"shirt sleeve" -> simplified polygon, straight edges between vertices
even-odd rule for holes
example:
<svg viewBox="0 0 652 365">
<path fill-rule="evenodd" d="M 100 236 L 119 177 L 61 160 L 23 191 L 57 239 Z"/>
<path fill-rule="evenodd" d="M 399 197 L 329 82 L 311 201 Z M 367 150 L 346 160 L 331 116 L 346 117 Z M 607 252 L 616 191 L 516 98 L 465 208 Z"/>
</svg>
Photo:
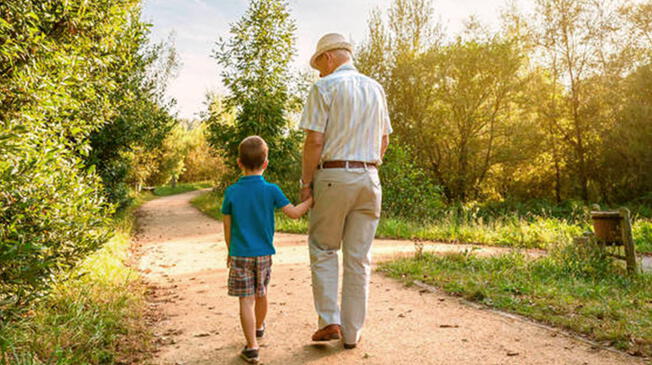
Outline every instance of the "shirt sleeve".
<svg viewBox="0 0 652 365">
<path fill-rule="evenodd" d="M 273 185 L 273 189 L 272 189 L 274 201 L 274 208 L 277 209 L 284 207 L 291 203 L 287 198 L 282 191 L 277 185 Z"/>
<path fill-rule="evenodd" d="M 225 215 L 231 215 L 232 213 L 232 206 L 230 198 L 229 190 L 227 189 L 225 192 L 222 204 L 221 213 Z"/>
<path fill-rule="evenodd" d="M 382 96 L 382 103 L 383 109 L 382 113 L 383 123 L 383 131 L 382 135 L 388 135 L 393 133 L 393 129 L 392 128 L 388 110 L 387 100 L 386 95 L 384 89 L 383 90 L 381 86 Z"/>
<path fill-rule="evenodd" d="M 310 92 L 306 104 L 305 104 L 301 120 L 299 126 L 300 129 L 310 130 L 322 133 L 325 131 L 328 118 L 328 104 L 324 96 L 317 85 L 315 83 Z"/>
</svg>

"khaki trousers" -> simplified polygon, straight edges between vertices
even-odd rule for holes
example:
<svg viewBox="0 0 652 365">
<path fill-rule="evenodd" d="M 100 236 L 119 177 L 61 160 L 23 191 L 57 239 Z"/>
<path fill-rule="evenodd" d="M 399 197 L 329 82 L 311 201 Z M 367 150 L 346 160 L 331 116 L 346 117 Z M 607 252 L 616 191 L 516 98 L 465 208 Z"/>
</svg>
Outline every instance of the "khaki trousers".
<svg viewBox="0 0 652 365">
<path fill-rule="evenodd" d="M 382 192 L 377 169 L 353 168 L 343 169 L 320 169 L 315 173 L 313 189 L 315 204 L 310 214 L 309 244 L 314 302 L 319 319 L 319 328 L 332 324 L 341 324 L 345 343 L 357 343 L 366 317 L 371 269 L 371 247 L 379 220 L 381 208 Z M 343 254 L 343 272 L 341 310 L 338 304 L 338 279 L 339 275 L 338 252 L 341 247 Z"/>
</svg>

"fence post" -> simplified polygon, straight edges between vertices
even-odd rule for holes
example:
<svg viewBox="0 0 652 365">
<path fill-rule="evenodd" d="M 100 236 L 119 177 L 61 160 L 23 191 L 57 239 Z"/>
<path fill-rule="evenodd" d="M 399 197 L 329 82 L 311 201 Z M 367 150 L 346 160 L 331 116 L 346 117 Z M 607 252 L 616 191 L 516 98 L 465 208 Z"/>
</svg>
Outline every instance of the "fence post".
<svg viewBox="0 0 652 365">
<path fill-rule="evenodd" d="M 634 242 L 632 234 L 632 230 L 630 218 L 630 211 L 626 208 L 620 208 L 619 212 L 622 218 L 621 225 L 621 233 L 625 250 L 625 255 L 627 267 L 629 273 L 637 273 L 637 267 Z"/>
</svg>

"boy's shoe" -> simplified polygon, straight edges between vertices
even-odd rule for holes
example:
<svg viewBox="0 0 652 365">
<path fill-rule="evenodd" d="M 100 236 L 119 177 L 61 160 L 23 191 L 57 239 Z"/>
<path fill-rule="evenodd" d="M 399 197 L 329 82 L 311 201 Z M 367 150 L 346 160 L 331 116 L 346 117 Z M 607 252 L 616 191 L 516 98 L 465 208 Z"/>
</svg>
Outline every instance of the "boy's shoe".
<svg viewBox="0 0 652 365">
<path fill-rule="evenodd" d="M 249 363 L 257 364 L 259 359 L 259 349 L 248 349 L 245 345 L 245 348 L 241 351 L 240 356 L 241 358 Z"/>
<path fill-rule="evenodd" d="M 315 332 L 312 337 L 312 341 L 326 341 L 337 340 L 341 338 L 341 329 L 340 325 L 336 324 L 331 324 Z"/>
<path fill-rule="evenodd" d="M 256 337 L 259 338 L 263 337 L 266 328 L 266 324 L 264 321 L 263 326 L 263 328 L 261 329 L 256 329 Z"/>
</svg>

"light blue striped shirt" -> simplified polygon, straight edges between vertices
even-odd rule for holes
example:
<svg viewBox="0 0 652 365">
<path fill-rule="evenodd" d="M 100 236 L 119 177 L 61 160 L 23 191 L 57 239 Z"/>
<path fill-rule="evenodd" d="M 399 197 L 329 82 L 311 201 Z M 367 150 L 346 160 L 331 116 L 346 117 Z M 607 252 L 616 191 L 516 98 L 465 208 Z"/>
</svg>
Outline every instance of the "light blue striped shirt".
<svg viewBox="0 0 652 365">
<path fill-rule="evenodd" d="M 313 85 L 305 105 L 299 128 L 324 133 L 324 146 L 321 157 L 321 161 L 337 161 L 341 160 L 360 161 L 381 164 L 381 145 L 383 135 L 392 134 L 392 129 L 388 113 L 385 93 L 381 85 L 374 80 L 358 72 L 352 64 L 348 63 L 339 67 L 331 74 L 319 80 Z"/>
</svg>

